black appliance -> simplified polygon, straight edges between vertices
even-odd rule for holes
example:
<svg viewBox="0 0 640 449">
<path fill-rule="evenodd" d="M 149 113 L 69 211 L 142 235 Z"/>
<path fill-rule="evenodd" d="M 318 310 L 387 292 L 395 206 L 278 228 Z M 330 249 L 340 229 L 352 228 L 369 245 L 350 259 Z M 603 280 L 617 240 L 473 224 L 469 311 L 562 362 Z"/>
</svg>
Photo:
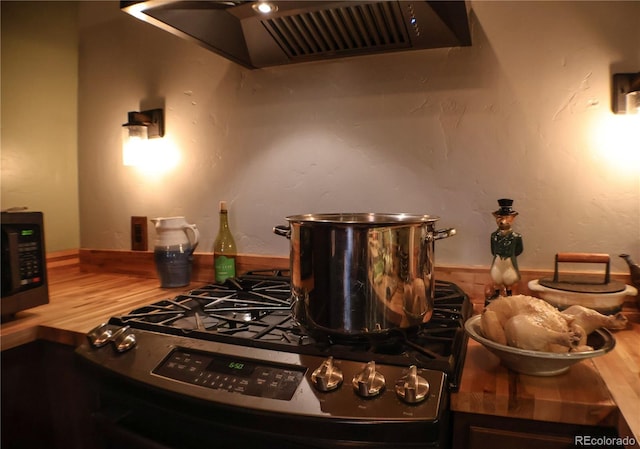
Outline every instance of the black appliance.
<svg viewBox="0 0 640 449">
<path fill-rule="evenodd" d="M 39 212 L 20 211 L 16 212 L 3 212 L 1 214 L 1 301 L 0 308 L 3 319 L 13 316 L 17 312 L 49 302 L 46 266 L 43 214 Z"/>
<path fill-rule="evenodd" d="M 389 333 L 386 338 L 343 340 L 307 336 L 292 320 L 290 309 L 290 280 L 286 271 L 252 272 L 219 285 L 213 284 L 115 316 L 76 351 L 98 386 L 100 402 L 95 415 L 103 447 L 155 448 L 245 447 L 256 448 L 445 448 L 450 444 L 449 393 L 458 388 L 467 344 L 463 324 L 473 310 L 467 296 L 453 283 L 437 282 L 433 319 L 416 329 Z"/>
</svg>

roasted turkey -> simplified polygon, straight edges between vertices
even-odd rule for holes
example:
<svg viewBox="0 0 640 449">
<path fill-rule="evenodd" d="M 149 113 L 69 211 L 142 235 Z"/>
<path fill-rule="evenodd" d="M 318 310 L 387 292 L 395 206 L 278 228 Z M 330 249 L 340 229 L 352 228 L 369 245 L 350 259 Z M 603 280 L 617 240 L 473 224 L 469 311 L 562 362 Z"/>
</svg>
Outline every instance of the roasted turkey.
<svg viewBox="0 0 640 449">
<path fill-rule="evenodd" d="M 586 344 L 587 336 L 596 329 L 603 327 L 610 329 L 624 329 L 627 325 L 627 318 L 620 313 L 612 316 L 603 315 L 591 309 L 576 305 L 569 307 L 562 312 L 543 300 L 525 295 L 519 295 L 499 298 L 493 301 L 483 310 L 481 318 L 481 328 L 485 337 L 498 343 L 524 349 L 551 352 L 572 352 L 594 350 Z"/>
</svg>

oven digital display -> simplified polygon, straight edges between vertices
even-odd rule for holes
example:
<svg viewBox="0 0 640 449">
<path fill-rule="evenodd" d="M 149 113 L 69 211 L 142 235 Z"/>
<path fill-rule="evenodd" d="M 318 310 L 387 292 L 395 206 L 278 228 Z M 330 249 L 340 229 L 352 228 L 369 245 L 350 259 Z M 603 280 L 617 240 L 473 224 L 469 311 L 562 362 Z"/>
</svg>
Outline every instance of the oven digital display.
<svg viewBox="0 0 640 449">
<path fill-rule="evenodd" d="M 187 349 L 180 348 L 172 350 L 169 354 L 152 372 L 157 375 L 176 380 L 213 389 L 259 397 L 282 400 L 291 400 L 303 378 L 306 371 L 305 367 L 276 364 Z"/>
<path fill-rule="evenodd" d="M 215 357 L 207 368 L 210 371 L 227 374 L 236 374 L 242 376 L 249 376 L 255 369 L 255 364 L 244 361 L 240 361 L 232 359 L 222 358 Z"/>
</svg>

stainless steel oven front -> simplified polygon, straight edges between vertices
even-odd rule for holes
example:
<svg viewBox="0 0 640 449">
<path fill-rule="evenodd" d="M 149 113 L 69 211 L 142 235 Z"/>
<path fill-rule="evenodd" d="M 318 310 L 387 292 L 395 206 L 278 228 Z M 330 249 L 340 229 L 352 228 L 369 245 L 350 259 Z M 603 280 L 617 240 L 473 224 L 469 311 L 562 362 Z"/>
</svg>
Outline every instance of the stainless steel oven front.
<svg viewBox="0 0 640 449">
<path fill-rule="evenodd" d="M 332 360 L 344 375 L 344 382 L 334 391 L 322 391 L 315 386 L 313 377 L 326 359 L 314 355 L 296 354 L 160 334 L 134 329 L 137 346 L 121 354 L 110 345 L 96 348 L 87 343 L 76 349 L 96 383 L 100 404 L 94 414 L 101 444 L 107 447 L 194 449 L 206 447 L 228 448 L 249 447 L 253 449 L 266 448 L 412 448 L 447 447 L 449 435 L 446 375 L 441 371 L 421 369 L 417 373 L 429 384 L 426 400 L 411 405 L 398 396 L 396 386 L 410 373 L 408 368 L 379 364 L 375 371 L 386 378 L 386 385 L 380 394 L 369 398 L 359 396 L 353 381 L 368 364 L 349 360 Z"/>
</svg>

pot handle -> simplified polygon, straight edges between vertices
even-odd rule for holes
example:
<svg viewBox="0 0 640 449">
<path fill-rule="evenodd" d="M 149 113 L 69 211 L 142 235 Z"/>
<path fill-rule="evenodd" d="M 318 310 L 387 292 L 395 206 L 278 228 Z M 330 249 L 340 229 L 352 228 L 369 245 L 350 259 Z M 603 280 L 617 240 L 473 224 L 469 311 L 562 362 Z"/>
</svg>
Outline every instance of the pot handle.
<svg viewBox="0 0 640 449">
<path fill-rule="evenodd" d="M 433 239 L 436 240 L 447 238 L 452 236 L 456 234 L 457 233 L 456 229 L 452 228 L 448 228 L 446 229 L 436 230 L 433 235 Z"/>
<path fill-rule="evenodd" d="M 277 235 L 290 239 L 291 235 L 291 230 L 290 226 L 280 225 L 278 225 L 273 228 L 273 232 Z"/>
</svg>

